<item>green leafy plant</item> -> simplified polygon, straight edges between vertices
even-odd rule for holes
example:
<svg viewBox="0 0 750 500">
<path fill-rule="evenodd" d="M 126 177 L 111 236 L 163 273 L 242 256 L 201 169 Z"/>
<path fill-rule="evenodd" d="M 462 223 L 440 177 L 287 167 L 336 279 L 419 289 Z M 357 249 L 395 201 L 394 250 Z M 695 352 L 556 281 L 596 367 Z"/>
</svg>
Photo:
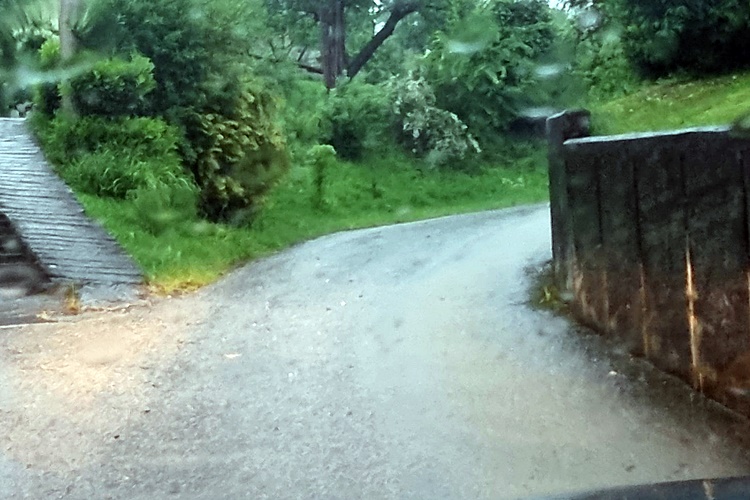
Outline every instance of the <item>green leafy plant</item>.
<svg viewBox="0 0 750 500">
<path fill-rule="evenodd" d="M 537 59 L 546 53 L 555 39 L 555 33 L 552 27 L 550 9 L 546 2 L 539 0 L 523 0 L 515 2 L 504 1 L 478 4 L 467 16 L 451 20 L 445 31 L 437 32 L 424 61 L 424 77 L 434 89 L 438 107 L 456 114 L 483 143 L 490 141 L 498 134 L 505 131 L 521 109 L 534 104 L 529 96 L 534 84 L 534 69 Z"/>
<path fill-rule="evenodd" d="M 121 58 L 133 53 L 142 54 L 154 63 L 153 71 L 155 87 L 149 97 L 151 113 L 164 119 L 180 131 L 178 152 L 187 171 L 193 174 L 201 191 L 201 214 L 215 220 L 248 219 L 260 207 L 263 195 L 288 166 L 286 147 L 275 99 L 260 78 L 250 72 L 248 50 L 253 27 L 258 27 L 258 3 L 202 0 L 100 0 L 100 5 L 86 33 L 81 36 L 82 46 L 96 48 L 104 32 L 108 36 L 107 49 Z"/>
<path fill-rule="evenodd" d="M 61 97 L 59 89 L 59 82 L 55 81 L 39 83 L 34 90 L 34 95 L 33 99 L 35 112 L 44 114 L 49 117 L 53 116 L 56 110 L 60 108 L 61 102 Z M 43 43 L 38 52 L 41 71 L 54 71 L 59 67 L 60 61 L 60 43 L 58 37 L 51 37 Z"/>
<path fill-rule="evenodd" d="M 313 181 L 314 188 L 313 192 L 312 203 L 316 208 L 322 208 L 325 204 L 326 178 L 329 171 L 335 163 L 336 159 L 336 151 L 331 145 L 317 145 L 310 148 L 308 152 L 308 164 L 312 167 L 314 176 Z"/>
<path fill-rule="evenodd" d="M 38 115 L 31 121 L 48 158 L 54 163 L 65 180 L 75 189 L 81 192 L 122 199 L 131 195 L 133 191 L 143 188 L 156 188 L 162 186 L 181 186 L 196 189 L 191 175 L 183 167 L 177 153 L 178 131 L 161 120 L 152 118 L 123 118 L 111 119 L 96 117 L 71 118 L 61 115 L 49 121 L 42 115 Z"/>
<path fill-rule="evenodd" d="M 330 96 L 327 119 L 328 133 L 324 141 L 334 147 L 340 157 L 349 160 L 357 160 L 362 158 L 365 153 L 384 149 L 383 144 L 389 144 L 392 140 L 389 134 L 392 118 L 390 109 L 388 92 L 383 85 L 375 85 L 353 81 L 332 91 Z"/>
<path fill-rule="evenodd" d="M 734 69 L 748 67 L 747 53 L 750 49 L 750 4 L 741 0 L 719 0 L 708 2 L 701 0 L 663 0 L 656 2 L 649 0 L 617 0 L 606 6 L 610 14 L 618 19 L 625 28 L 623 38 L 628 59 L 645 75 L 655 77 L 665 76 L 679 70 L 694 74 L 719 73 Z"/>
<path fill-rule="evenodd" d="M 59 172 L 69 185 L 77 191 L 104 197 L 110 197 L 122 199 L 127 197 L 135 191 L 141 189 L 154 189 L 166 186 L 181 186 L 187 188 L 193 187 L 192 182 L 184 173 L 179 163 L 164 163 L 161 158 L 139 159 L 122 154 L 120 150 L 111 150 L 101 147 L 95 152 L 82 155 L 69 163 L 59 168 Z"/>
<path fill-rule="evenodd" d="M 608 27 L 597 32 L 584 34 L 576 45 L 576 53 L 574 63 L 574 72 L 581 77 L 588 89 L 588 94 L 595 99 L 602 99 L 616 97 L 627 93 L 637 87 L 638 79 L 633 67 L 626 54 L 620 31 L 617 27 Z"/>
<path fill-rule="evenodd" d="M 303 78 L 297 73 L 294 79 L 285 83 L 280 90 L 283 95 L 283 104 L 281 111 L 284 130 L 290 145 L 299 145 L 305 153 L 309 146 L 325 140 L 330 128 L 330 124 L 327 117 L 327 92 L 320 82 Z"/>
<path fill-rule="evenodd" d="M 274 98 L 259 85 L 247 81 L 243 86 L 244 91 L 235 95 L 227 105 L 200 116 L 200 137 L 192 143 L 196 153 L 195 176 L 202 193 L 202 206 L 204 213 L 213 219 L 233 220 L 250 220 L 261 206 L 264 195 L 286 171 L 289 165 L 285 139 L 276 117 Z"/>
<path fill-rule="evenodd" d="M 109 117 L 142 115 L 150 110 L 151 106 L 149 95 L 157 86 L 153 76 L 154 64 L 146 57 L 133 52 L 128 59 L 113 57 L 97 61 L 92 66 L 90 70 L 70 80 L 64 88 L 72 94 L 72 101 L 77 113 L 86 116 L 92 115 Z"/>
<path fill-rule="evenodd" d="M 158 186 L 140 187 L 132 193 L 133 204 L 140 226 L 151 234 L 158 235 L 170 231 L 175 231 L 189 234 L 197 232 L 195 227 L 199 227 L 197 210 L 198 198 L 198 190 L 193 186 L 182 184 L 169 185 L 163 184 Z"/>
<path fill-rule="evenodd" d="M 89 117 L 73 118 L 65 116 L 58 116 L 51 120 L 40 117 L 32 119 L 32 125 L 41 141 L 48 158 L 55 164 L 64 164 L 86 153 L 92 153 L 104 148 L 125 153 L 129 156 L 138 159 L 158 159 L 170 164 L 179 164 L 180 160 L 177 151 L 177 144 L 180 140 L 180 135 L 178 130 L 161 119 L 144 117 L 111 119 L 99 117 Z"/>
<path fill-rule="evenodd" d="M 416 156 L 426 158 L 431 165 L 443 165 L 463 159 L 469 154 L 481 152 L 479 144 L 469 132 L 467 126 L 455 114 L 437 107 L 434 92 L 424 78 L 392 78 L 389 85 L 392 96 L 392 111 L 398 122 L 397 138 L 399 143 Z"/>
</svg>

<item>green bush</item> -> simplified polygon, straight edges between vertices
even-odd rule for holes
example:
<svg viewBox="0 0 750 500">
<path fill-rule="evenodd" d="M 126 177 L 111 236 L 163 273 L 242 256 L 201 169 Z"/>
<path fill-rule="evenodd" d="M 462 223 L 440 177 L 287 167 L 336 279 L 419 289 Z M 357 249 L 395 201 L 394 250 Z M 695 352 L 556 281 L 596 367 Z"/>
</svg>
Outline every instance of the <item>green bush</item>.
<svg viewBox="0 0 750 500">
<path fill-rule="evenodd" d="M 34 91 L 34 111 L 52 117 L 61 104 L 61 97 L 58 82 L 45 82 L 37 85 Z M 52 71 L 59 67 L 60 59 L 60 43 L 58 37 L 51 37 L 43 43 L 38 52 L 39 56 L 40 68 L 43 71 Z"/>
<path fill-rule="evenodd" d="M 109 119 L 98 117 L 84 117 L 77 119 L 61 116 L 48 120 L 38 114 L 31 122 L 49 160 L 53 162 L 62 176 L 74 189 L 86 193 L 118 198 L 125 198 L 134 191 L 143 188 L 156 188 L 160 186 L 186 186 L 195 189 L 194 181 L 182 166 L 177 150 L 179 135 L 176 129 L 157 118 L 125 118 Z"/>
<path fill-rule="evenodd" d="M 214 219 L 232 219 L 239 213 L 253 213 L 260 204 L 264 193 L 287 167 L 288 160 L 274 99 L 258 78 L 248 74 L 248 44 L 254 26 L 259 27 L 257 4 L 250 2 L 217 2 L 208 0 L 101 0 L 102 4 L 81 42 L 84 47 L 97 47 L 97 34 L 107 33 L 113 53 L 120 55 L 138 52 L 153 61 L 156 86 L 150 96 L 152 114 L 162 117 L 180 130 L 179 153 L 187 170 L 193 174 L 201 190 L 202 214 Z"/>
<path fill-rule="evenodd" d="M 747 55 L 750 50 L 750 3 L 743 0 L 717 0 L 709 2 L 704 0 L 617 0 L 608 8 L 626 28 L 623 35 L 628 58 L 647 76 L 664 76 L 678 70 L 701 74 L 728 71 L 749 65 Z"/>
<path fill-rule="evenodd" d="M 580 76 L 588 89 L 591 97 L 601 99 L 615 97 L 627 93 L 639 84 L 633 67 L 626 55 L 624 46 L 619 31 L 615 28 L 606 28 L 599 32 L 587 34 L 580 39 L 576 46 L 576 54 L 574 62 L 574 70 L 576 75 Z"/>
<path fill-rule="evenodd" d="M 45 153 L 53 163 L 63 164 L 83 154 L 95 152 L 101 148 L 125 152 L 130 156 L 139 159 L 149 159 L 153 158 L 168 159 L 168 163 L 180 163 L 176 148 L 180 138 L 178 130 L 161 119 L 144 117 L 107 119 L 100 117 L 89 117 L 73 118 L 59 116 L 51 120 L 33 119 L 32 124 L 44 147 Z"/>
<path fill-rule="evenodd" d="M 74 190 L 103 197 L 125 199 L 138 190 L 146 189 L 153 190 L 163 187 L 179 186 L 190 189 L 192 184 L 187 176 L 185 176 L 179 163 L 175 164 L 164 163 L 163 158 L 143 159 L 134 158 L 120 150 L 111 150 L 101 146 L 96 152 L 85 154 L 62 166 L 58 169 L 61 175 Z"/>
<path fill-rule="evenodd" d="M 388 92 L 384 86 L 362 83 L 355 80 L 340 87 L 331 92 L 328 110 L 327 123 L 327 136 L 324 141 L 334 147 L 340 157 L 349 160 L 357 160 L 362 158 L 364 153 L 376 151 L 384 149 L 383 143 L 389 144 L 392 139 L 389 134 L 392 122 Z"/>
<path fill-rule="evenodd" d="M 326 184 L 326 180 L 330 170 L 336 164 L 336 151 L 331 145 L 315 145 L 308 150 L 307 159 L 308 164 L 312 167 L 314 176 L 313 182 L 314 186 L 312 201 L 313 206 L 320 209 L 325 205 Z"/>
<path fill-rule="evenodd" d="M 543 0 L 520 0 L 515 2 L 504 1 L 478 4 L 474 12 L 466 18 L 453 20 L 445 31 L 437 33 L 424 60 L 425 78 L 434 89 L 438 107 L 456 114 L 483 143 L 490 140 L 499 133 L 504 132 L 522 108 L 534 105 L 529 96 L 535 84 L 534 75 L 535 62 L 549 50 L 555 39 L 549 5 Z"/>
<path fill-rule="evenodd" d="M 288 87 L 281 89 L 284 96 L 282 115 L 284 130 L 291 145 L 298 145 L 305 149 L 310 146 L 326 139 L 328 127 L 326 106 L 327 98 L 325 87 L 318 81 L 302 79 L 298 74 L 293 82 L 289 82 Z"/>
<path fill-rule="evenodd" d="M 201 191 L 203 212 L 210 218 L 225 220 L 251 219 L 262 204 L 263 196 L 286 171 L 289 166 L 285 139 L 276 118 L 275 99 L 261 86 L 247 81 L 243 86 L 244 90 L 223 106 L 200 116 L 200 136 L 192 141 L 196 156 L 194 173 Z"/>
<path fill-rule="evenodd" d="M 248 29 L 257 23 L 258 16 L 251 2 L 219 2 L 207 0 L 99 0 L 100 4 L 90 22 L 89 30 L 80 37 L 81 46 L 97 51 L 104 36 L 115 54 L 122 56 L 136 52 L 149 58 L 155 65 L 154 74 L 156 85 L 152 97 L 155 113 L 173 119 L 184 109 L 199 110 L 212 102 L 216 89 L 210 82 L 212 76 L 230 74 L 240 58 L 247 59 Z"/>
<path fill-rule="evenodd" d="M 392 110 L 398 122 L 397 139 L 399 143 L 416 156 L 427 159 L 430 165 L 443 165 L 464 159 L 468 154 L 481 152 L 479 145 L 468 131 L 466 126 L 455 114 L 437 107 L 433 90 L 423 78 L 413 78 L 410 74 L 408 78 L 393 78 L 389 86 L 392 96 Z"/>
<path fill-rule="evenodd" d="M 143 115 L 150 110 L 149 94 L 157 87 L 153 75 L 154 65 L 148 58 L 134 53 L 128 60 L 115 57 L 96 61 L 90 70 L 70 80 L 65 87 L 70 90 L 75 111 L 84 116 L 92 115 L 110 117 Z"/>
<path fill-rule="evenodd" d="M 184 230 L 190 224 L 195 229 L 198 217 L 197 210 L 198 197 L 196 189 L 192 186 L 178 184 L 174 185 L 162 185 L 152 187 L 140 187 L 132 193 L 133 204 L 139 224 L 149 233 L 157 235 L 172 230 Z"/>
</svg>

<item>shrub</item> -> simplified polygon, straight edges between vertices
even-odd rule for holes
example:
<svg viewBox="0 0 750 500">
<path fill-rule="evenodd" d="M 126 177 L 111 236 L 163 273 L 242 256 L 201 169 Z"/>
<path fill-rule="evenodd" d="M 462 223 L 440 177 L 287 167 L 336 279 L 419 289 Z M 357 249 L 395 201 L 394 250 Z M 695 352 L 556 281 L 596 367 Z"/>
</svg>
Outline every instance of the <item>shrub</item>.
<svg viewBox="0 0 750 500">
<path fill-rule="evenodd" d="M 153 158 L 168 159 L 170 163 L 180 163 L 176 148 L 180 138 L 178 130 L 161 119 L 143 117 L 110 119 L 99 117 L 89 117 L 73 118 L 58 116 L 52 120 L 46 121 L 35 118 L 32 123 L 36 132 L 43 144 L 46 156 L 55 164 L 63 164 L 84 154 L 95 152 L 102 148 L 125 152 L 136 159 L 148 159 Z"/>
<path fill-rule="evenodd" d="M 624 94 L 636 86 L 638 82 L 632 65 L 626 55 L 619 29 L 612 27 L 606 27 L 600 31 L 582 34 L 581 39 L 577 42 L 574 69 L 576 75 L 580 76 L 589 90 L 589 95 L 595 98 L 611 98 Z"/>
<path fill-rule="evenodd" d="M 133 204 L 140 226 L 150 233 L 157 235 L 170 230 L 184 230 L 188 224 L 192 224 L 194 232 L 197 215 L 197 205 L 198 201 L 197 190 L 190 186 L 177 184 L 175 185 L 163 185 L 152 187 L 141 187 L 132 193 Z"/>
<path fill-rule="evenodd" d="M 282 118 L 285 132 L 290 143 L 304 147 L 326 140 L 330 132 L 326 107 L 327 101 L 326 88 L 317 81 L 301 79 L 298 74 L 296 79 L 288 84 L 288 88 L 281 89 L 284 95 L 284 101 L 282 111 Z"/>
<path fill-rule="evenodd" d="M 431 165 L 443 165 L 449 162 L 463 159 L 467 154 L 480 152 L 479 144 L 468 131 L 467 127 L 455 114 L 437 107 L 434 92 L 423 78 L 393 78 L 389 85 L 392 96 L 392 110 L 398 121 L 397 139 L 399 143 L 418 157 L 426 158 Z"/>
<path fill-rule="evenodd" d="M 81 37 L 82 46 L 94 50 L 98 49 L 104 34 L 115 54 L 124 55 L 136 52 L 145 56 L 154 62 L 156 87 L 153 93 L 154 113 L 165 116 L 175 114 L 181 109 L 201 109 L 212 101 L 212 88 L 207 85 L 212 76 L 229 74 L 241 56 L 246 59 L 248 28 L 257 22 L 258 16 L 251 2 L 220 2 L 205 0 L 101 0 L 87 32 Z"/>
<path fill-rule="evenodd" d="M 34 108 L 35 112 L 44 114 L 48 117 L 52 117 L 61 104 L 61 97 L 59 89 L 59 82 L 45 82 L 36 86 L 34 93 Z M 40 68 L 43 71 L 50 71 L 54 70 L 59 66 L 60 60 L 60 44 L 59 39 L 55 37 L 51 37 L 43 43 L 38 52 L 39 56 Z"/>
<path fill-rule="evenodd" d="M 110 117 L 142 115 L 150 109 L 148 95 L 157 87 L 153 75 L 154 66 L 148 58 L 134 53 L 128 60 L 116 57 L 105 59 L 95 62 L 90 70 L 70 80 L 66 87 L 70 89 L 73 104 L 77 112 L 84 116 L 96 115 Z"/>
<path fill-rule="evenodd" d="M 465 19 L 453 20 L 446 31 L 437 33 L 425 58 L 425 77 L 434 89 L 438 106 L 457 115 L 478 138 L 485 141 L 506 130 L 520 109 L 530 105 L 529 91 L 534 85 L 533 70 L 535 61 L 549 50 L 554 38 L 549 5 L 541 0 L 520 0 L 513 2 L 504 1 L 489 3 L 479 3 L 472 14 Z"/>
<path fill-rule="evenodd" d="M 231 219 L 240 212 L 252 213 L 259 205 L 266 190 L 287 167 L 288 159 L 273 98 L 257 78 L 249 77 L 245 64 L 249 61 L 247 50 L 253 26 L 260 26 L 255 2 L 218 2 L 206 0 L 101 0 L 101 7 L 81 42 L 85 47 L 96 48 L 96 34 L 107 33 L 113 53 L 120 55 L 136 52 L 149 58 L 154 64 L 155 89 L 151 95 L 152 113 L 163 118 L 180 129 L 179 153 L 186 167 L 194 176 L 201 190 L 201 207 L 204 214 L 215 219 Z"/>
<path fill-rule="evenodd" d="M 198 117 L 200 121 L 200 136 L 192 139 L 192 144 L 195 149 L 196 159 L 193 167 L 195 176 L 201 189 L 202 207 L 205 214 L 213 219 L 231 220 L 251 218 L 259 208 L 266 193 L 289 167 L 285 140 L 276 118 L 274 98 L 260 86 L 247 81 L 243 86 L 244 91 L 235 95 L 233 100 Z"/>
<path fill-rule="evenodd" d="M 128 118 L 108 119 L 97 117 L 85 117 L 78 119 L 59 116 L 49 122 L 38 117 L 31 121 L 48 157 L 56 165 L 61 175 L 74 189 L 86 193 L 117 198 L 124 198 L 141 188 L 155 189 L 161 186 L 180 186 L 195 189 L 194 181 L 182 166 L 177 150 L 178 131 L 160 119 L 148 118 Z"/>
<path fill-rule="evenodd" d="M 123 199 L 138 190 L 145 189 L 153 190 L 161 187 L 182 186 L 189 189 L 191 182 L 183 173 L 180 165 L 164 163 L 162 158 L 146 159 L 140 159 L 132 157 L 119 150 L 110 150 L 105 147 L 100 147 L 96 152 L 85 154 L 60 167 L 59 171 L 68 184 L 77 191 L 102 197 L 109 197 Z"/>
<path fill-rule="evenodd" d="M 324 142 L 333 146 L 339 156 L 348 160 L 360 160 L 366 151 L 376 151 L 383 148 L 383 143 L 390 143 L 389 131 L 391 127 L 392 119 L 387 91 L 383 86 L 363 83 L 352 81 L 332 91 L 328 105 L 327 126 L 327 136 Z"/>
<path fill-rule="evenodd" d="M 698 74 L 726 71 L 748 66 L 747 54 L 750 49 L 750 3 L 739 0 L 719 0 L 708 2 L 704 0 L 662 0 L 658 2 L 651 0 L 620 0 L 613 3 L 615 8 L 610 7 L 612 12 L 626 28 L 624 32 L 625 48 L 630 59 L 646 76 L 664 76 L 679 69 Z"/>
<path fill-rule="evenodd" d="M 335 164 L 336 158 L 336 151 L 331 145 L 315 145 L 308 150 L 307 160 L 313 170 L 314 177 L 313 182 L 314 186 L 312 204 L 317 208 L 322 208 L 325 204 L 326 178 L 331 167 Z"/>
</svg>

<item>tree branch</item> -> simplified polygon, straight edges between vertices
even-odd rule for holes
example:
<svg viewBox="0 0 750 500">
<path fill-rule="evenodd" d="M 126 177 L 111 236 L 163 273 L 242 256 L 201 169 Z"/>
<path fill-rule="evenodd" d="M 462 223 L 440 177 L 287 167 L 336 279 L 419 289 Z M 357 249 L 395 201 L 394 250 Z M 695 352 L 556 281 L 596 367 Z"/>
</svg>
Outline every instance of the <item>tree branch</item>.
<svg viewBox="0 0 750 500">
<path fill-rule="evenodd" d="M 389 16 L 385 24 L 348 64 L 347 71 L 347 75 L 349 79 L 354 78 L 364 66 L 372 57 L 377 50 L 393 33 L 398 23 L 407 16 L 419 10 L 422 6 L 422 0 L 405 0 L 398 3 L 392 8 Z"/>
<path fill-rule="evenodd" d="M 323 75 L 323 71 L 321 68 L 313 66 L 303 63 L 299 61 L 296 61 L 295 64 L 297 67 L 310 73 Z M 280 62 L 274 59 L 270 59 L 267 57 L 252 53 L 248 53 L 248 56 L 254 59 L 259 60 L 265 61 Z"/>
</svg>

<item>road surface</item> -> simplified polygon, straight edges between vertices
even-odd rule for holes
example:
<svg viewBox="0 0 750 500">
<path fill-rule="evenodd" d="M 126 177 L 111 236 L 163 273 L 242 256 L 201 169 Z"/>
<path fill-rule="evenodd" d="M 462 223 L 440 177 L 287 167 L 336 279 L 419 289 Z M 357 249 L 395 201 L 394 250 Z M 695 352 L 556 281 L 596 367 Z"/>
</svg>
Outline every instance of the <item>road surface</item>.
<svg viewBox="0 0 750 500">
<path fill-rule="evenodd" d="M 747 423 L 691 392 L 685 385 L 616 350 L 599 338 L 571 327 L 565 320 L 526 305 L 532 280 L 527 272 L 550 259 L 548 207 L 536 206 L 339 234 L 312 241 L 243 268 L 214 285 L 187 297 L 157 300 L 149 306 L 87 314 L 0 333 L 0 498 L 20 498 L 355 499 L 475 499 L 517 498 L 647 482 L 750 474 L 750 453 L 740 444 L 750 433 Z"/>
</svg>

